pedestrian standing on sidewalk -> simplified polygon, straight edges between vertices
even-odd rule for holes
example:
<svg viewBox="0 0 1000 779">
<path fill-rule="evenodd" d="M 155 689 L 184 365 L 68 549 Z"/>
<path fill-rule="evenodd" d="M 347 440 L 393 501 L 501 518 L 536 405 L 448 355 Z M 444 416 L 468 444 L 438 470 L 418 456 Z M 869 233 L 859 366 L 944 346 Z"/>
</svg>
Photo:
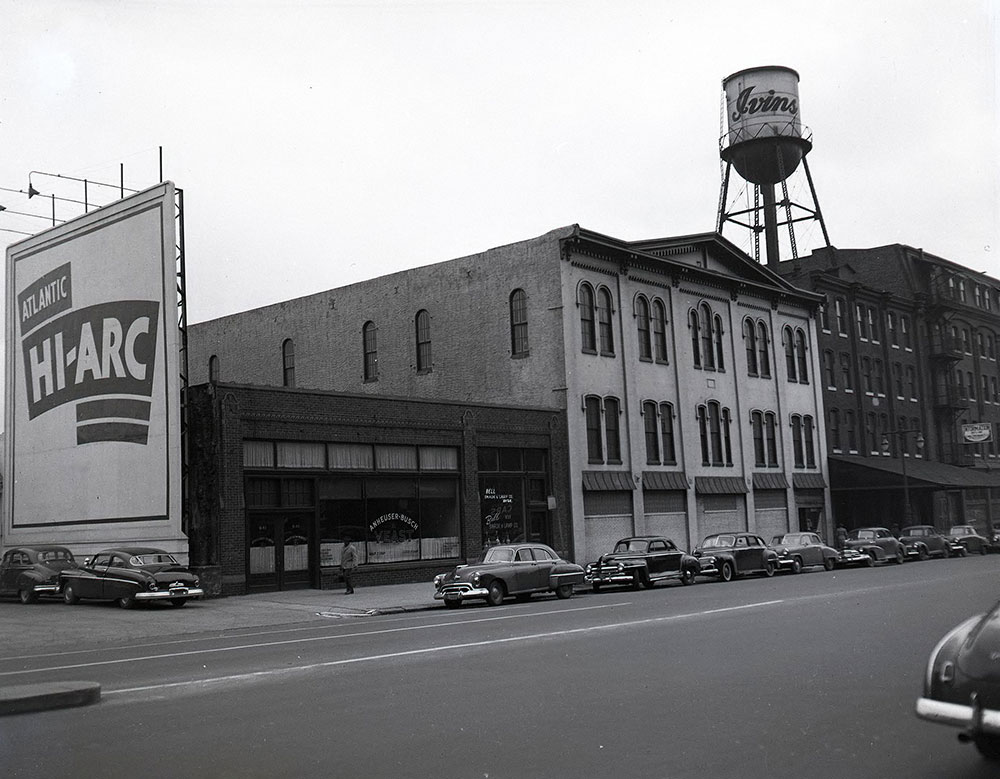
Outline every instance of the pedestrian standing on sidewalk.
<svg viewBox="0 0 1000 779">
<path fill-rule="evenodd" d="M 346 538 L 341 557 L 341 567 L 345 585 L 345 594 L 354 594 L 353 577 L 353 573 L 358 564 L 358 551 L 350 538 Z"/>
</svg>

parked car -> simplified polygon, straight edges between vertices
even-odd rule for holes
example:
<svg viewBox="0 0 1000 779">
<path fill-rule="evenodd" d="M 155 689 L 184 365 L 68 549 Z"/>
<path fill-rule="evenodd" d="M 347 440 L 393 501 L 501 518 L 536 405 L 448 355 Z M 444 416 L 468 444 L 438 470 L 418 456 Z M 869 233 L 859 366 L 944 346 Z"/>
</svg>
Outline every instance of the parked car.
<svg viewBox="0 0 1000 779">
<path fill-rule="evenodd" d="M 939 557 L 946 558 L 955 555 L 964 556 L 966 552 L 965 548 L 949 536 L 942 535 L 932 525 L 919 525 L 904 527 L 900 533 L 899 540 L 904 544 L 907 556 L 923 560 L 929 557 Z"/>
<path fill-rule="evenodd" d="M 888 529 L 880 527 L 857 528 L 849 532 L 845 541 L 845 548 L 854 549 L 869 555 L 877 562 L 892 561 L 902 565 L 906 557 L 905 546 Z"/>
<path fill-rule="evenodd" d="M 982 755 L 989 759 L 1000 761 L 1000 663 L 996 662 L 1000 654 L 1000 602 L 986 613 L 967 619 L 944 636 L 931 653 L 925 673 L 923 695 L 917 700 L 916 716 L 931 722 L 961 728 L 960 740 L 974 743 Z"/>
<path fill-rule="evenodd" d="M 586 566 L 586 577 L 595 593 L 604 585 L 623 584 L 637 588 L 641 586 L 651 588 L 659 581 L 679 580 L 686 585 L 692 584 L 700 570 L 698 559 L 679 549 L 672 540 L 658 536 L 635 536 L 619 540 L 611 552 L 601 556 L 599 560 Z"/>
<path fill-rule="evenodd" d="M 989 551 L 990 545 L 990 540 L 984 536 L 980 535 L 972 525 L 958 525 L 950 528 L 948 535 L 953 541 L 961 545 L 966 551 L 966 553 L 976 553 L 984 555 Z"/>
<path fill-rule="evenodd" d="M 456 567 L 451 573 L 437 575 L 434 580 L 435 591 L 434 598 L 443 601 L 447 607 L 457 607 L 467 600 L 483 599 L 491 606 L 499 605 L 508 596 L 514 596 L 521 600 L 527 600 L 535 593 L 555 592 L 558 598 L 572 597 L 574 585 L 584 583 L 585 571 L 581 566 L 561 559 L 550 547 L 536 543 L 501 544 L 488 548 L 481 562 Z"/>
<path fill-rule="evenodd" d="M 59 576 L 61 571 L 79 567 L 73 555 L 66 547 L 54 545 L 41 545 L 29 547 L 15 547 L 7 550 L 0 559 L 0 595 L 17 595 L 23 604 L 35 603 L 41 595 L 59 595 Z"/>
<path fill-rule="evenodd" d="M 779 554 L 779 566 L 794 573 L 799 573 L 804 567 L 815 566 L 822 566 L 828 571 L 834 570 L 838 557 L 837 550 L 823 543 L 818 534 L 811 532 L 793 532 L 773 537 L 771 547 Z"/>
<path fill-rule="evenodd" d="M 692 553 L 698 559 L 701 567 L 700 574 L 718 577 L 722 581 L 730 581 L 734 576 L 751 573 L 760 573 L 771 577 L 778 568 L 779 560 L 777 552 L 766 545 L 763 539 L 755 534 L 744 532 L 731 532 L 708 535 Z"/>
<path fill-rule="evenodd" d="M 141 602 L 165 600 L 175 607 L 183 606 L 189 600 L 203 595 L 197 575 L 180 565 L 170 553 L 150 547 L 125 547 L 99 551 L 80 568 L 61 571 L 59 579 L 64 602 L 71 605 L 77 603 L 82 599 L 115 600 L 121 608 L 128 609 Z"/>
</svg>

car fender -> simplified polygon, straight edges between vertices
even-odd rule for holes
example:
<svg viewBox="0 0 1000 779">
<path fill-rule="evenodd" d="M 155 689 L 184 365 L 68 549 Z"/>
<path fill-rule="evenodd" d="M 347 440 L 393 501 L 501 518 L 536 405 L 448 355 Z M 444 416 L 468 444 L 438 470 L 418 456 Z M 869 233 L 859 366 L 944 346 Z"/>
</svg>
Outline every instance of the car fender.
<svg viewBox="0 0 1000 779">
<path fill-rule="evenodd" d="M 724 552 L 724 553 L 715 554 L 711 555 L 716 559 L 716 568 L 721 569 L 722 562 L 728 562 L 732 567 L 734 575 L 740 572 L 733 554 Z"/>
<path fill-rule="evenodd" d="M 691 555 L 683 555 L 680 562 L 680 570 L 693 570 L 696 574 L 700 572 L 701 568 L 701 564 L 699 559 Z"/>
</svg>

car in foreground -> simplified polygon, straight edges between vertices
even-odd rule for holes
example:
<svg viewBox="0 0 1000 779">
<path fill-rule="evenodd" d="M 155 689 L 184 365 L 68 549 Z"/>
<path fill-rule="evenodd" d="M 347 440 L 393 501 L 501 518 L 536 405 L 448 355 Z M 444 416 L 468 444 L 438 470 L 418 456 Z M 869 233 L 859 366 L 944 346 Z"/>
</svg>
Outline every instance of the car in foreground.
<svg viewBox="0 0 1000 779">
<path fill-rule="evenodd" d="M 779 554 L 779 566 L 784 570 L 788 570 L 794 573 L 799 573 L 804 567 L 822 566 L 828 571 L 834 570 L 838 557 L 837 550 L 823 543 L 819 535 L 812 532 L 790 532 L 772 538 L 771 547 Z"/>
<path fill-rule="evenodd" d="M 916 705 L 917 716 L 930 722 L 960 728 L 959 740 L 974 743 L 982 755 L 991 760 L 1000 761 L 1000 619 L 1000 601 L 986 613 L 967 619 L 944 636 L 931 652 L 925 674 L 923 692 Z"/>
<path fill-rule="evenodd" d="M 953 541 L 961 545 L 965 550 L 967 554 L 978 553 L 976 554 L 984 555 L 988 553 L 990 546 L 990 540 L 977 532 L 974 526 L 970 525 L 960 525 L 951 527 L 948 533 L 948 537 Z"/>
<path fill-rule="evenodd" d="M 930 525 L 917 525 L 903 528 L 900 533 L 899 540 L 903 543 L 908 557 L 915 557 L 922 560 L 931 557 L 949 558 L 953 555 L 965 556 L 966 552 L 965 548 L 953 539 L 938 532 L 936 528 Z"/>
<path fill-rule="evenodd" d="M 165 551 L 149 547 L 124 547 L 99 551 L 80 568 L 62 571 L 59 578 L 60 589 L 65 603 L 72 605 L 83 599 L 116 601 L 123 610 L 133 608 L 136 604 L 157 601 L 166 601 L 175 607 L 181 607 L 192 599 L 201 597 L 204 593 L 196 574 L 181 566 L 173 555 Z"/>
<path fill-rule="evenodd" d="M 29 547 L 25 546 L 8 549 L 0 560 L 0 595 L 16 595 L 24 605 L 36 602 L 40 596 L 57 596 L 59 592 L 59 572 L 79 567 L 71 551 L 66 547 L 55 545 L 38 545 Z"/>
<path fill-rule="evenodd" d="M 846 547 L 838 551 L 838 557 L 836 563 L 837 567 L 843 568 L 850 567 L 872 567 L 876 564 L 874 558 L 868 554 L 852 548 Z"/>
<path fill-rule="evenodd" d="M 876 562 L 893 561 L 898 564 L 902 564 L 906 558 L 906 551 L 904 545 L 887 529 L 883 527 L 856 528 L 849 532 L 844 543 L 845 548 L 854 549 L 870 556 Z"/>
<path fill-rule="evenodd" d="M 701 574 L 716 577 L 722 581 L 728 582 L 738 575 L 754 573 L 772 577 L 779 567 L 778 553 L 769 547 L 759 535 L 745 532 L 731 532 L 708 535 L 692 553 L 699 561 Z"/>
<path fill-rule="evenodd" d="M 659 536 L 636 536 L 620 539 L 611 552 L 601 556 L 597 561 L 586 565 L 586 577 L 595 593 L 606 585 L 627 585 L 636 588 L 640 587 L 653 588 L 658 581 L 679 580 L 686 585 L 692 584 L 700 571 L 700 565 L 697 558 L 679 549 L 672 540 Z"/>
<path fill-rule="evenodd" d="M 548 546 L 536 543 L 496 545 L 487 549 L 481 562 L 459 566 L 449 573 L 437 575 L 434 580 L 435 591 L 434 598 L 443 601 L 446 607 L 456 608 L 469 600 L 483 600 L 490 606 L 500 605 L 506 597 L 513 596 L 520 600 L 528 600 L 533 594 L 554 592 L 560 599 L 573 596 L 574 586 L 584 582 L 585 572 L 583 567 L 562 559 Z"/>
</svg>

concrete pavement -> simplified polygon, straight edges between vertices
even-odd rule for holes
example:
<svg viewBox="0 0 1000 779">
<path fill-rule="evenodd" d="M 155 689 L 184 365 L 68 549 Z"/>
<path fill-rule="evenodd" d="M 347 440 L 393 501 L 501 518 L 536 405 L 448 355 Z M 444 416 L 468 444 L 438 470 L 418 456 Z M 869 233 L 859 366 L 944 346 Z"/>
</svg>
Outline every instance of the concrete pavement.
<svg viewBox="0 0 1000 779">
<path fill-rule="evenodd" d="M 97 647 L 109 647 L 109 636 L 115 647 L 204 632 L 230 633 L 265 627 L 334 619 L 349 619 L 443 607 L 442 602 L 433 600 L 433 585 L 429 582 L 356 588 L 355 594 L 347 595 L 341 590 L 297 590 L 194 601 L 179 609 L 161 603 L 131 610 L 122 610 L 112 603 L 86 601 L 72 607 L 53 599 L 26 606 L 14 601 L 0 602 L 0 659 Z M 0 686 L 0 716 L 38 710 L 95 703 L 100 699 L 100 686 L 92 681 Z"/>
</svg>

